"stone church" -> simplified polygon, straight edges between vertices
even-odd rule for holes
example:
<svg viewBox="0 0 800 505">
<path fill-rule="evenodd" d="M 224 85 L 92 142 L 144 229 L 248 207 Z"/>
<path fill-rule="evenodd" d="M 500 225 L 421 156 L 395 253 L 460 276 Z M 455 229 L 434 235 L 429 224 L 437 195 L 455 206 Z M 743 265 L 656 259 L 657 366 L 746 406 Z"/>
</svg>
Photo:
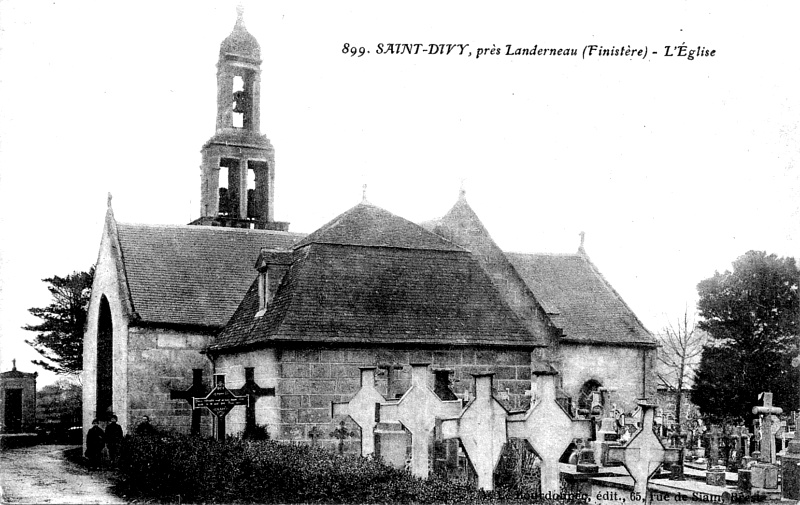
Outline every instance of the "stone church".
<svg viewBox="0 0 800 505">
<path fill-rule="evenodd" d="M 225 432 L 232 434 L 263 425 L 274 439 L 333 443 L 331 432 L 343 420 L 332 415 L 332 403 L 347 401 L 360 389 L 361 367 L 377 367 L 376 384 L 386 399 L 394 398 L 409 388 L 411 364 L 425 363 L 459 398 L 473 397 L 473 373 L 493 371 L 496 397 L 513 409 L 527 408 L 532 370 L 549 369 L 558 372 L 560 402 L 575 413 L 590 406 L 591 392 L 602 386 L 617 388 L 611 399 L 623 410 L 633 411 L 636 399 L 653 395 L 656 341 L 591 262 L 582 245 L 575 254 L 510 254 L 499 249 L 462 193 L 445 217 L 417 224 L 363 201 L 310 234 L 288 232 L 288 223 L 274 221 L 274 147 L 260 131 L 260 46 L 246 29 L 240 13 L 231 34 L 222 43 L 219 51 L 216 132 L 202 147 L 200 218 L 187 225 L 145 225 L 116 222 L 110 200 L 100 245 L 84 343 L 84 429 L 114 413 L 127 433 L 147 414 L 156 428 L 212 435 L 215 421 L 209 413 L 191 409 L 191 398 L 207 395 L 213 374 L 225 374 L 227 388 L 254 400 L 250 407 L 235 407 L 226 418 Z"/>
</svg>

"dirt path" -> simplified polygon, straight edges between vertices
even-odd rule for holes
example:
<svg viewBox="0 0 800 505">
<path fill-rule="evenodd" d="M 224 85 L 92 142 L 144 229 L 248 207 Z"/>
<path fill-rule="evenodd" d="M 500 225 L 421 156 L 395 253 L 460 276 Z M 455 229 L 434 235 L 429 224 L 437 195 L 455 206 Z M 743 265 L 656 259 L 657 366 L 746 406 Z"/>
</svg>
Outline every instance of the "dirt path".
<svg viewBox="0 0 800 505">
<path fill-rule="evenodd" d="M 109 489 L 111 485 L 110 474 L 106 472 L 90 472 L 65 458 L 64 451 L 75 446 L 41 445 L 32 447 L 13 449 L 0 452 L 0 486 L 2 486 L 2 503 L 36 504 L 41 503 L 64 504 L 121 504 L 126 502 L 113 494 Z"/>
</svg>

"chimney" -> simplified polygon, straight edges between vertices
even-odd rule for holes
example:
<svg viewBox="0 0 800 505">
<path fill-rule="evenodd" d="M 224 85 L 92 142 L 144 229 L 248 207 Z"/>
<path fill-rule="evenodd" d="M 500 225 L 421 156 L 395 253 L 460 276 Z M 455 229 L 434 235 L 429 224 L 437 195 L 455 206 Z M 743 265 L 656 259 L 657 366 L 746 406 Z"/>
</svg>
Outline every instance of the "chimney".
<svg viewBox="0 0 800 505">
<path fill-rule="evenodd" d="M 256 264 L 256 268 L 259 272 L 259 283 L 258 287 L 259 297 L 259 310 L 255 317 L 260 317 L 265 313 L 267 308 L 271 302 L 284 276 L 289 269 L 292 262 L 292 256 L 293 252 L 291 250 L 269 249 L 262 249 Z"/>
</svg>

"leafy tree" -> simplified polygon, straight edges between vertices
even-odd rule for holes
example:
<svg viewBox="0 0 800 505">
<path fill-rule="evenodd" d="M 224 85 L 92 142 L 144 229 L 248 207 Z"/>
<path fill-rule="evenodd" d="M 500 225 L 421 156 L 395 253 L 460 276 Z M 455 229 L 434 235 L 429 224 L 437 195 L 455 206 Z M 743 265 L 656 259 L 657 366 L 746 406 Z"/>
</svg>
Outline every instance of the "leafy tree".
<svg viewBox="0 0 800 505">
<path fill-rule="evenodd" d="M 94 275 L 94 267 L 87 272 L 75 272 L 65 277 L 54 276 L 43 280 L 47 285 L 52 297 L 52 303 L 46 307 L 29 309 L 30 313 L 44 322 L 36 325 L 25 325 L 23 329 L 39 333 L 34 339 L 25 341 L 30 345 L 48 361 L 32 360 L 32 363 L 57 374 L 76 374 L 82 369 L 83 337 L 86 316 Z"/>
<path fill-rule="evenodd" d="M 660 366 L 659 379 L 676 395 L 675 418 L 679 431 L 681 426 L 682 418 L 685 414 L 681 412 L 683 400 L 699 362 L 699 358 L 703 349 L 703 345 L 707 337 L 705 332 L 697 328 L 695 323 L 691 321 L 687 309 L 683 316 L 674 323 L 669 323 L 658 336 L 661 346 L 658 356 Z"/>
<path fill-rule="evenodd" d="M 773 391 L 775 405 L 791 411 L 797 408 L 800 371 L 792 365 L 792 359 L 797 356 L 800 320 L 800 299 L 798 292 L 800 273 L 793 258 L 782 258 L 759 251 L 750 251 L 733 262 L 733 272 L 717 273 L 699 283 L 699 314 L 703 319 L 698 326 L 709 334 L 711 340 L 703 351 L 691 394 L 692 400 L 704 414 L 717 419 L 734 417 L 749 418 L 752 406 L 758 404 L 757 395 L 764 391 Z"/>
</svg>

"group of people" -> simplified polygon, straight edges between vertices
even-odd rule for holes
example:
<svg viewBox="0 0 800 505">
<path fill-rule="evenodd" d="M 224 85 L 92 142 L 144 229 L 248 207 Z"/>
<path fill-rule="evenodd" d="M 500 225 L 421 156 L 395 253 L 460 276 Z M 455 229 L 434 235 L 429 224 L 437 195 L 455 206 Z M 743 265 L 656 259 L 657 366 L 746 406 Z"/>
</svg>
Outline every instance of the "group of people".
<svg viewBox="0 0 800 505">
<path fill-rule="evenodd" d="M 108 453 L 108 459 L 113 467 L 118 463 L 119 452 L 122 444 L 124 434 L 121 426 L 117 424 L 118 418 L 112 414 L 104 430 L 97 419 L 92 420 L 92 428 L 87 432 L 86 449 L 86 456 L 88 460 L 90 469 L 97 469 L 101 467 L 103 462 L 103 449 L 107 447 Z M 136 435 L 151 435 L 156 433 L 155 429 L 150 423 L 149 416 L 143 416 L 142 420 L 135 430 Z"/>
</svg>

